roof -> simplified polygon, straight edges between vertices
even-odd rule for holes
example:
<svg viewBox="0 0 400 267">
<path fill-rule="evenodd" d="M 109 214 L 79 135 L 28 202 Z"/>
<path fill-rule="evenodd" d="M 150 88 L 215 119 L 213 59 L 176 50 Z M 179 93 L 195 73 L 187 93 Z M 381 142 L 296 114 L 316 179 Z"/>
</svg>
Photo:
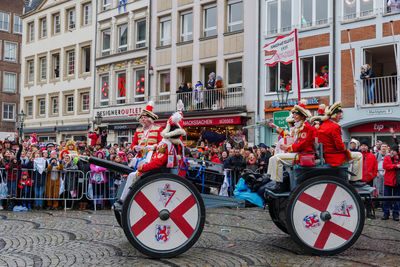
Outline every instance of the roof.
<svg viewBox="0 0 400 267">
<path fill-rule="evenodd" d="M 29 12 L 34 10 L 40 5 L 43 0 L 28 0 L 30 1 L 25 1 L 23 2 L 27 2 L 29 3 L 25 5 L 24 14 L 30 13 Z"/>
</svg>

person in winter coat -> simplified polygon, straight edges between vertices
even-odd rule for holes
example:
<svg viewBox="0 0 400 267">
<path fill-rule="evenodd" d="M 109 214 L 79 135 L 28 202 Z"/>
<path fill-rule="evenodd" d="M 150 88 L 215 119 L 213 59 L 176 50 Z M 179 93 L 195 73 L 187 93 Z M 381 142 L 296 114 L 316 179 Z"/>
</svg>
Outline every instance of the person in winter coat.
<svg viewBox="0 0 400 267">
<path fill-rule="evenodd" d="M 390 152 L 390 157 L 389 155 L 384 158 L 383 167 L 385 169 L 384 186 L 384 196 L 400 196 L 400 162 L 398 152 L 398 145 L 392 145 Z M 381 220 L 385 220 L 389 219 L 390 214 L 390 210 L 392 207 L 392 216 L 395 221 L 399 221 L 399 217 L 400 203 L 399 201 L 394 201 L 393 203 L 389 201 L 383 201 L 383 210 L 384 214 Z"/>
<path fill-rule="evenodd" d="M 95 131 L 90 131 L 88 136 L 91 141 L 90 145 L 92 146 L 90 147 L 94 147 L 99 137 L 99 136 L 96 131 L 96 128 Z"/>
<path fill-rule="evenodd" d="M 107 170 L 108 169 L 92 164 L 90 165 L 91 175 L 91 180 L 93 191 L 93 200 L 97 200 L 96 205 L 96 209 L 102 209 L 102 204 L 105 191 L 105 185 L 108 181 L 106 172 Z M 104 152 L 100 150 L 96 152 L 96 157 L 102 159 L 106 158 L 105 157 Z"/>
<path fill-rule="evenodd" d="M 217 153 L 213 153 L 211 157 L 211 161 L 210 159 L 211 162 L 221 164 L 221 162 L 219 158 L 218 159 L 218 154 Z"/>
<path fill-rule="evenodd" d="M 78 170 L 78 166 L 72 161 L 72 158 L 70 154 L 64 154 L 63 165 L 63 173 L 62 177 L 64 184 L 64 191 L 65 189 L 64 195 L 69 198 L 74 198 L 78 195 L 77 194 L 78 176 L 76 170 Z"/>
<path fill-rule="evenodd" d="M 23 207 L 27 207 L 30 211 L 31 209 L 31 202 L 30 202 L 32 187 L 32 182 L 28 175 L 29 174 L 25 171 L 24 171 L 21 176 L 18 183 L 18 187 L 20 191 L 20 197 L 23 198 L 23 202 L 22 203 Z"/>
<path fill-rule="evenodd" d="M 41 199 L 43 198 L 44 194 L 44 189 L 46 182 L 46 177 L 47 175 L 46 170 L 48 166 L 47 160 L 43 157 L 41 157 L 40 152 L 41 151 L 35 151 L 32 156 L 33 157 L 32 161 L 34 170 L 32 174 L 35 198 L 39 198 L 35 201 L 35 208 L 37 209 L 41 209 L 43 204 Z"/>
<path fill-rule="evenodd" d="M 361 72 L 360 79 L 364 80 L 364 87 L 366 90 L 368 94 L 368 103 L 373 104 L 374 104 L 374 95 L 375 81 L 372 80 L 372 82 L 370 79 L 375 77 L 373 72 L 372 69 L 369 64 L 366 64 L 361 66 Z"/>
<path fill-rule="evenodd" d="M 59 203 L 57 199 L 59 198 L 59 194 L 60 180 L 61 172 L 63 169 L 63 164 L 59 162 L 57 158 L 51 157 L 50 162 L 48 165 L 47 170 L 46 194 L 46 198 L 51 199 L 47 201 L 47 205 L 49 209 L 54 210 L 58 208 Z"/>
<path fill-rule="evenodd" d="M 247 158 L 246 165 L 246 169 L 249 169 L 253 171 L 254 172 L 256 172 L 258 169 L 258 165 L 256 155 L 255 157 L 254 153 L 250 153 L 249 157 Z"/>
<path fill-rule="evenodd" d="M 373 180 L 376 178 L 377 174 L 377 160 L 374 154 L 370 153 L 368 149 L 369 148 L 367 143 L 363 142 L 360 147 L 360 151 L 362 155 L 363 159 L 363 162 L 362 177 L 361 181 L 373 186 Z M 372 212 L 372 202 L 370 201 L 366 201 L 365 204 L 367 214 L 367 218 L 374 219 L 376 218 Z"/>
</svg>

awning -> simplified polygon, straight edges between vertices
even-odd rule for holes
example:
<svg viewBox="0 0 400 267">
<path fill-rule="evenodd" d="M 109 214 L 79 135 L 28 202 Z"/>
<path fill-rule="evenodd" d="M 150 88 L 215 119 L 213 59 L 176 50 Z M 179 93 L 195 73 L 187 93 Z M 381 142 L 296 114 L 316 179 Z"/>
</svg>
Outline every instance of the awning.
<svg viewBox="0 0 400 267">
<path fill-rule="evenodd" d="M 184 119 L 183 121 L 183 125 L 184 127 L 189 126 L 200 126 L 221 125 L 241 125 L 245 124 L 245 120 L 243 117 L 239 116 L 233 116 L 229 117 L 223 117 L 211 118 L 191 119 Z M 155 123 L 161 126 L 165 126 L 166 125 L 166 121 L 158 121 Z"/>
<path fill-rule="evenodd" d="M 89 127 L 89 124 L 84 124 L 86 125 L 78 125 L 62 126 L 57 126 L 56 129 L 58 132 L 73 131 L 87 131 Z"/>
<path fill-rule="evenodd" d="M 55 127 L 43 127 L 39 128 L 24 128 L 23 131 L 25 134 L 38 133 L 46 133 L 55 132 Z"/>
</svg>

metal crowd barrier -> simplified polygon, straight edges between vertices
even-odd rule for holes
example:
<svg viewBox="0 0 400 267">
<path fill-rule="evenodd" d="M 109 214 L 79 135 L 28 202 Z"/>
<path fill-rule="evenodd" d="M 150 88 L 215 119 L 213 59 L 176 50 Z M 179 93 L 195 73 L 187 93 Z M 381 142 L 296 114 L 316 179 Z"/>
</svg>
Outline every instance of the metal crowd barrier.
<svg viewBox="0 0 400 267">
<path fill-rule="evenodd" d="M 13 168 L 10 169 L 0 168 L 0 200 L 20 200 L 23 206 L 30 207 L 36 207 L 40 208 L 44 206 L 44 201 L 46 201 L 48 206 L 52 208 L 58 208 L 59 201 L 64 201 L 64 209 L 66 209 L 68 204 L 72 206 L 74 201 L 82 199 L 85 193 L 85 176 L 83 172 L 79 170 L 57 170 L 57 169 L 49 171 L 46 169 L 41 173 L 33 169 Z M 22 174 L 27 173 L 27 178 Z"/>
</svg>

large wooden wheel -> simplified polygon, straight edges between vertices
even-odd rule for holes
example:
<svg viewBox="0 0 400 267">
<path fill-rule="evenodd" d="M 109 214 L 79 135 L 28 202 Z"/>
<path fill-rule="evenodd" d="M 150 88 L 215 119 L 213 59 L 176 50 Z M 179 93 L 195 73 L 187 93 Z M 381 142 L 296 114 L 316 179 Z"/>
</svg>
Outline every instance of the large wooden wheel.
<svg viewBox="0 0 400 267">
<path fill-rule="evenodd" d="M 320 255 L 333 255 L 342 252 L 354 244 L 361 234 L 364 225 L 365 215 L 365 211 L 363 203 L 357 192 L 344 180 L 336 177 L 326 176 L 321 176 L 309 179 L 299 185 L 291 194 L 288 200 L 286 212 L 287 216 L 287 227 L 289 233 L 295 241 L 309 253 Z"/>
<path fill-rule="evenodd" d="M 153 258 L 165 258 L 174 257 L 184 252 L 194 245 L 198 239 L 203 229 L 205 221 L 205 207 L 200 194 L 192 183 L 176 175 L 165 173 L 151 175 L 135 182 L 123 205 L 121 221 L 125 234 L 132 245 L 141 252 L 146 255 Z"/>
</svg>

